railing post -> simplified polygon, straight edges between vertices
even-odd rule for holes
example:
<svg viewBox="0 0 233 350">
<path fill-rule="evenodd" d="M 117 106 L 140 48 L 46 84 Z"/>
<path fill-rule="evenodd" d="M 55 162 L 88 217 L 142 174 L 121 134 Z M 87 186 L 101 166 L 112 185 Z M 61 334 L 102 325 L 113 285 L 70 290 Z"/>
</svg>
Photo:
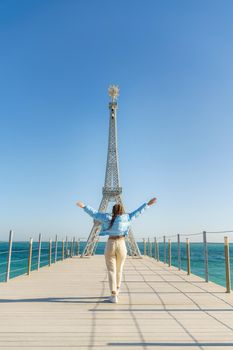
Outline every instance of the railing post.
<svg viewBox="0 0 233 350">
<path fill-rule="evenodd" d="M 31 269 L 32 252 L 32 250 L 33 238 L 30 238 L 29 245 L 28 261 L 28 268 L 27 275 L 30 275 Z"/>
<path fill-rule="evenodd" d="M 58 241 L 58 237 L 56 233 L 55 244 L 55 250 L 54 263 L 56 263 L 57 259 L 57 255 Z"/>
<path fill-rule="evenodd" d="M 69 257 L 68 256 L 68 238 L 66 235 L 65 249 L 65 258 Z"/>
<path fill-rule="evenodd" d="M 75 256 L 75 237 L 73 237 L 72 244 L 72 256 Z"/>
<path fill-rule="evenodd" d="M 76 246 L 75 241 L 75 237 L 73 237 L 73 255 L 76 256 L 76 248 L 75 250 Z"/>
<path fill-rule="evenodd" d="M 41 252 L 41 240 L 42 236 L 40 232 L 39 236 L 38 247 L 38 259 L 37 270 L 39 270 L 40 266 Z"/>
<path fill-rule="evenodd" d="M 166 237 L 164 234 L 163 238 L 164 248 L 164 264 L 166 264 Z"/>
<path fill-rule="evenodd" d="M 144 237 L 143 239 L 143 253 L 145 257 L 146 255 L 146 241 Z"/>
<path fill-rule="evenodd" d="M 78 239 L 77 242 L 77 254 L 79 257 L 80 249 L 80 239 Z"/>
<path fill-rule="evenodd" d="M 69 242 L 68 240 L 69 252 L 69 256 L 71 259 L 72 255 L 72 238 Z"/>
<path fill-rule="evenodd" d="M 157 258 L 156 253 L 156 237 L 154 237 L 154 259 L 156 259 Z"/>
<path fill-rule="evenodd" d="M 74 255 L 77 256 L 77 240 L 74 236 Z"/>
<path fill-rule="evenodd" d="M 226 293 L 230 293 L 231 291 L 231 284 L 230 267 L 230 263 L 229 246 L 229 239 L 227 235 L 225 238 L 224 236 L 224 245 L 225 257 L 225 261 L 226 279 Z"/>
<path fill-rule="evenodd" d="M 177 234 L 177 250 L 178 258 L 177 256 L 178 261 L 177 259 L 178 265 L 178 270 L 181 270 L 181 256 L 180 241 L 180 234 Z"/>
<path fill-rule="evenodd" d="M 168 242 L 168 264 L 170 268 L 171 266 L 171 239 L 169 239 Z"/>
<path fill-rule="evenodd" d="M 186 238 L 186 247 L 187 263 L 187 273 L 189 276 L 191 271 L 190 264 L 190 243 L 189 238 Z"/>
<path fill-rule="evenodd" d="M 7 264 L 6 275 L 5 282 L 9 282 L 8 281 L 10 278 L 10 269 L 11 263 L 12 247 L 13 235 L 13 231 L 11 230 L 9 234 L 8 252 Z"/>
<path fill-rule="evenodd" d="M 70 256 L 72 259 L 73 255 L 73 240 L 71 237 L 70 246 Z"/>
<path fill-rule="evenodd" d="M 205 280 L 207 283 L 209 279 L 208 276 L 208 253 L 207 238 L 206 231 L 203 231 L 203 240 L 204 256 L 205 272 Z"/>
<path fill-rule="evenodd" d="M 76 241 L 76 256 L 80 255 L 78 253 L 78 238 Z"/>
<path fill-rule="evenodd" d="M 64 260 L 64 238 L 62 241 L 62 260 Z"/>
<path fill-rule="evenodd" d="M 51 266 L 52 251 L 52 240 L 50 237 L 49 244 L 49 266 Z"/>
<path fill-rule="evenodd" d="M 158 263 L 159 261 L 159 243 L 156 237 L 156 256 Z"/>
<path fill-rule="evenodd" d="M 148 243 L 150 244 L 150 256 L 152 259 L 152 242 Z"/>
<path fill-rule="evenodd" d="M 75 240 L 74 243 L 74 255 L 77 256 L 77 240 Z"/>
</svg>

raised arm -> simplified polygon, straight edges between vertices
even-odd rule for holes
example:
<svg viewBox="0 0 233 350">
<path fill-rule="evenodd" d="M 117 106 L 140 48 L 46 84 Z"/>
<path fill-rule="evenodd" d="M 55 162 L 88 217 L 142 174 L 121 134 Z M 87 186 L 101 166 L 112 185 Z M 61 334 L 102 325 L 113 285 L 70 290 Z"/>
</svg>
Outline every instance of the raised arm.
<svg viewBox="0 0 233 350">
<path fill-rule="evenodd" d="M 98 211 L 94 209 L 90 206 L 89 205 L 85 205 L 81 202 L 77 202 L 76 204 L 81 208 L 85 210 L 84 211 L 94 219 L 101 222 L 101 223 L 106 221 L 110 219 L 111 219 L 111 215 L 107 213 L 98 212 Z"/>
<path fill-rule="evenodd" d="M 148 203 L 145 203 L 139 207 L 139 208 L 134 211 L 130 213 L 129 212 L 129 216 L 130 220 L 132 220 L 139 216 L 141 214 L 148 208 L 156 202 L 156 198 L 152 198 Z"/>
</svg>

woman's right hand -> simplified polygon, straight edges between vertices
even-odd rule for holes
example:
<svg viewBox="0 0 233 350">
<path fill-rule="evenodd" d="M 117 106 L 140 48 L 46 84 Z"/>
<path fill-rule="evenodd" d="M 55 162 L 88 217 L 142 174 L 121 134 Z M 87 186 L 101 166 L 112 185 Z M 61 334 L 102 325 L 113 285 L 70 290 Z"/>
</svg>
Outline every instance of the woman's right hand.
<svg viewBox="0 0 233 350">
<path fill-rule="evenodd" d="M 157 198 L 152 198 L 147 204 L 149 205 L 153 205 L 157 200 Z"/>
<path fill-rule="evenodd" d="M 80 201 L 75 204 L 81 208 L 84 208 L 86 206 L 81 202 Z"/>
</svg>

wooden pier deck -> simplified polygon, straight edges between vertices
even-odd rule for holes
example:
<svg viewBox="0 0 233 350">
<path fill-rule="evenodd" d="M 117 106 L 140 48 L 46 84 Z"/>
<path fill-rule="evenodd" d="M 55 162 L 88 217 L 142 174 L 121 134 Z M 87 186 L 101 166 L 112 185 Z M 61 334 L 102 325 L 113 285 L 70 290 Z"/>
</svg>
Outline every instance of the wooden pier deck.
<svg viewBox="0 0 233 350">
<path fill-rule="evenodd" d="M 184 271 L 179 272 L 176 268 L 167 266 L 148 257 L 141 259 L 127 258 L 124 270 L 124 277 L 118 304 L 112 304 L 108 302 L 109 288 L 105 263 L 103 256 L 94 256 L 90 258 L 83 258 L 75 257 L 31 273 L 31 276 L 21 276 L 0 285 L 0 348 L 5 350 L 10 349 L 53 349 L 66 350 L 74 348 L 79 349 L 113 349 L 117 350 L 132 349 L 180 349 L 233 349 L 233 295 L 225 293 L 225 289 L 213 283 L 207 283 L 199 277 L 192 275 L 188 276 Z"/>
</svg>

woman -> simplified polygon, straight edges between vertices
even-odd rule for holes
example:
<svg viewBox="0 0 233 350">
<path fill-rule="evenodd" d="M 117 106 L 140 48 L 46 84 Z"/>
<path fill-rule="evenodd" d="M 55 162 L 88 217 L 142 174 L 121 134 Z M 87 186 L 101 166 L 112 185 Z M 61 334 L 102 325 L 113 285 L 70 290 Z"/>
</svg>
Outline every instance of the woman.
<svg viewBox="0 0 233 350">
<path fill-rule="evenodd" d="M 145 203 L 136 210 L 128 214 L 124 213 L 123 205 L 119 203 L 114 205 L 112 209 L 112 214 L 106 213 L 98 212 L 91 207 L 87 205 L 85 205 L 81 202 L 77 202 L 78 206 L 84 209 L 84 211 L 97 221 L 101 222 L 101 228 L 99 236 L 103 236 L 108 235 L 109 237 L 104 251 L 106 265 L 108 270 L 109 284 L 110 289 L 111 293 L 110 301 L 114 303 L 118 303 L 118 297 L 121 283 L 123 267 L 127 254 L 127 250 L 124 237 L 128 234 L 131 221 L 140 215 L 147 208 L 152 205 L 156 202 L 156 198 L 152 198 L 148 203 Z"/>
</svg>

